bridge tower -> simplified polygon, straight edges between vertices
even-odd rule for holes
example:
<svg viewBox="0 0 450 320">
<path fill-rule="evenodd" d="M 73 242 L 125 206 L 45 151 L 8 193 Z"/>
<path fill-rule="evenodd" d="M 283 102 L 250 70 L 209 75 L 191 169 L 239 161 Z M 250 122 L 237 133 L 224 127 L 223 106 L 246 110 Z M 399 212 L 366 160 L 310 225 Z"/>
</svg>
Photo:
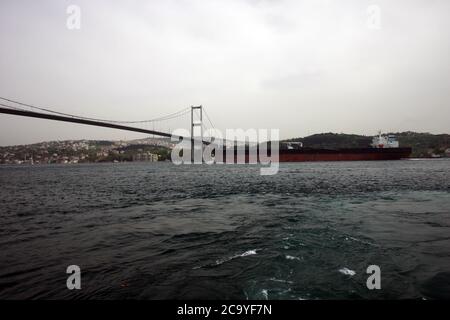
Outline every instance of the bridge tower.
<svg viewBox="0 0 450 320">
<path fill-rule="evenodd" d="M 202 112 L 202 105 L 198 105 L 200 106 L 191 106 L 191 163 L 200 163 L 198 161 L 194 162 L 196 158 L 197 159 L 203 159 L 203 125 L 202 121 L 203 117 Z M 200 146 L 193 141 L 196 137 L 194 132 L 196 127 L 199 127 L 200 131 L 200 136 L 198 140 L 201 141 Z M 195 111 L 197 110 L 199 111 L 199 115 L 198 116 L 196 121 L 195 119 Z M 195 158 L 196 153 L 200 153 L 196 156 Z"/>
</svg>

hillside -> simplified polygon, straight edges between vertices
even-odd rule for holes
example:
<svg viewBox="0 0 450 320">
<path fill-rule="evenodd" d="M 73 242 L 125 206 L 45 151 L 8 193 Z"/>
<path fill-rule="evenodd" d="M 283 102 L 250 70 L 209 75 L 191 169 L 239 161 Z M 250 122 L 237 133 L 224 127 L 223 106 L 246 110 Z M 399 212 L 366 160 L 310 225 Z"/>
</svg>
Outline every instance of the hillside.
<svg viewBox="0 0 450 320">
<path fill-rule="evenodd" d="M 170 158 L 170 141 L 166 139 L 149 138 L 127 141 L 86 140 L 51 141 L 26 145 L 21 145 L 0 147 L 0 164 L 21 164 L 32 163 L 36 164 L 59 163 L 109 162 L 142 161 L 163 161 Z"/>
</svg>

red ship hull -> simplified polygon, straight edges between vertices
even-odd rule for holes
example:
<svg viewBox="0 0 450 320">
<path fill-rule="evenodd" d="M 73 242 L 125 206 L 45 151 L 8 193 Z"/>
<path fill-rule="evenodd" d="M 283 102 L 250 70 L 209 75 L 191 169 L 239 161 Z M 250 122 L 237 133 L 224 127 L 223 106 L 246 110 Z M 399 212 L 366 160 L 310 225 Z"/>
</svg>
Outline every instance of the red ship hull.
<svg viewBox="0 0 450 320">
<path fill-rule="evenodd" d="M 338 149 L 334 150 L 324 149 L 309 149 L 287 150 L 280 150 L 279 155 L 279 162 L 292 162 L 315 161 L 358 161 L 381 160 L 397 160 L 407 158 L 409 158 L 411 152 L 411 148 L 349 148 L 347 149 Z"/>
<path fill-rule="evenodd" d="M 384 160 L 398 160 L 410 157 L 411 152 L 411 148 L 356 148 L 334 149 L 317 149 L 303 148 L 301 149 L 283 149 L 279 150 L 279 162 L 296 162 L 319 161 L 361 161 Z M 238 153 L 235 149 L 234 159 L 233 163 L 249 163 L 248 149 L 243 155 L 238 157 Z M 227 159 L 226 151 L 224 151 L 223 158 L 226 163 Z M 238 158 L 245 159 L 244 161 L 238 161 Z M 258 156 L 258 161 L 260 160 Z"/>
</svg>

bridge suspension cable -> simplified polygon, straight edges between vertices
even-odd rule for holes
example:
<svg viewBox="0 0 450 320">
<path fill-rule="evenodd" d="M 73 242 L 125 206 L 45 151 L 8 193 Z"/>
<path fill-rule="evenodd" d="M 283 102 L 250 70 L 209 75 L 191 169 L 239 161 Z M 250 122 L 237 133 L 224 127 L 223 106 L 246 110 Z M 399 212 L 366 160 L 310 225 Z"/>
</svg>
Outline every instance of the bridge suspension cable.
<svg viewBox="0 0 450 320">
<path fill-rule="evenodd" d="M 74 118 L 94 121 L 98 121 L 111 123 L 124 124 L 129 124 L 146 123 L 159 121 L 163 121 L 173 119 L 184 115 L 190 112 L 190 107 L 187 107 L 176 112 L 163 116 L 152 119 L 142 120 L 128 121 L 108 120 L 90 117 L 85 117 L 67 113 L 65 113 L 42 107 L 29 104 L 2 97 L 0 99 L 11 103 L 37 110 L 44 111 L 50 113 Z M 12 106 L 3 104 L 0 105 L 11 108 L 17 110 L 24 110 L 24 109 L 16 106 Z"/>
<path fill-rule="evenodd" d="M 205 108 L 204 110 L 203 110 L 209 123 L 210 123 L 212 129 L 215 129 L 215 127 L 212 122 Z"/>
</svg>

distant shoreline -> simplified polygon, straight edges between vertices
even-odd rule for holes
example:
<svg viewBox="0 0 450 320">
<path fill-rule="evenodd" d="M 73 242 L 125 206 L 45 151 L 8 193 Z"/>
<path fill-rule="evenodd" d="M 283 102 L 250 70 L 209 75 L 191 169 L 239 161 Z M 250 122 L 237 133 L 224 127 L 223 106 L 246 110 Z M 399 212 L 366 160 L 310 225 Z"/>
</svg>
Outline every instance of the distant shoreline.
<svg viewBox="0 0 450 320">
<path fill-rule="evenodd" d="M 170 160 L 171 149 L 175 146 L 170 139 L 148 137 L 140 139 L 126 141 L 104 140 L 71 140 L 43 142 L 34 144 L 0 147 L 0 164 L 21 164 L 33 162 L 37 164 L 60 163 L 73 163 L 125 162 L 144 161 L 163 161 Z M 400 147 L 412 147 L 411 159 L 438 159 L 450 157 L 450 135 L 445 134 L 434 135 L 429 133 L 419 133 L 409 131 L 393 133 L 399 142 Z M 371 136 L 337 133 L 330 132 L 283 140 L 279 143 L 297 143 L 306 148 L 320 149 L 368 148 L 373 141 Z"/>
</svg>

